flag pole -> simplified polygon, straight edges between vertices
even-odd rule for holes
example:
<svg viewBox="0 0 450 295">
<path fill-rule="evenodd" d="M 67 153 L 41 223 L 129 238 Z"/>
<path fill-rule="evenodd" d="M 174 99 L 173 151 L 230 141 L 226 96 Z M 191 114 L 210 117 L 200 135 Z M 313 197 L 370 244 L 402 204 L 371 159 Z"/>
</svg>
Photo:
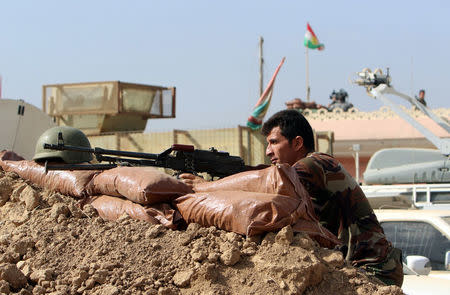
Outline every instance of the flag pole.
<svg viewBox="0 0 450 295">
<path fill-rule="evenodd" d="M 259 72 L 259 95 L 261 96 L 263 93 L 264 88 L 263 87 L 263 71 L 264 67 L 263 48 L 263 44 L 264 40 L 262 36 L 260 36 L 259 43 L 259 58 L 260 56 L 259 63 L 260 67 Z"/>
<path fill-rule="evenodd" d="M 310 94 L 309 77 L 309 60 L 308 51 L 308 47 L 305 46 L 305 54 L 306 60 L 305 64 L 306 72 L 306 101 L 309 102 L 310 100 Z"/>
</svg>

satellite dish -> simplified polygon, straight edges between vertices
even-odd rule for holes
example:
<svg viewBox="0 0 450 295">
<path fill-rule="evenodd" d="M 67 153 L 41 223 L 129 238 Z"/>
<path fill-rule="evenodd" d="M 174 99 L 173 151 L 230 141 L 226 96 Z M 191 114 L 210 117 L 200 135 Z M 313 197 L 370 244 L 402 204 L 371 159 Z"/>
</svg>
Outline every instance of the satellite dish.
<svg viewBox="0 0 450 295">
<path fill-rule="evenodd" d="M 21 100 L 7 99 L 0 99 L 0 150 L 11 150 L 28 160 L 31 160 L 34 154 L 36 142 L 40 135 L 46 130 L 57 125 L 50 117 L 38 108 Z"/>
</svg>

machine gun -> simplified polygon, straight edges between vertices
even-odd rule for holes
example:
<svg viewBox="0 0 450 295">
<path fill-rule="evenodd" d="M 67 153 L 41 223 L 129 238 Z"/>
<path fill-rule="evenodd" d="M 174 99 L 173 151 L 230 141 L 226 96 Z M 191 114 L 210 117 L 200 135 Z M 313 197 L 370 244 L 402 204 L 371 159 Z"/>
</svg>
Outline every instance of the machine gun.
<svg viewBox="0 0 450 295">
<path fill-rule="evenodd" d="M 189 173 L 196 174 L 205 172 L 214 177 L 222 177 L 257 168 L 245 165 L 243 159 L 237 156 L 230 156 L 228 152 L 219 151 L 213 147 L 209 150 L 201 150 L 195 149 L 193 145 L 174 144 L 169 148 L 159 154 L 104 149 L 99 147 L 91 148 L 76 146 L 65 145 L 62 138 L 62 134 L 59 134 L 57 144 L 44 143 L 44 149 L 81 152 L 93 154 L 98 162 L 109 162 L 109 164 L 50 164 L 46 163 L 46 170 L 99 170 L 110 169 L 119 166 L 150 166 L 174 169 L 179 173 Z"/>
</svg>

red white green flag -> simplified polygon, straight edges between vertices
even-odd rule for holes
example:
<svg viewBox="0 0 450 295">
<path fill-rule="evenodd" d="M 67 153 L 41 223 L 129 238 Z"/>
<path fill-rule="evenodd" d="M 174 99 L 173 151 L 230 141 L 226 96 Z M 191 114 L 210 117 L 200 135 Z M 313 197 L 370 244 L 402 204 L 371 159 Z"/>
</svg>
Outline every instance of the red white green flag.
<svg viewBox="0 0 450 295">
<path fill-rule="evenodd" d="M 273 90 L 274 83 L 277 75 L 279 71 L 285 60 L 284 56 L 282 60 L 276 69 L 270 81 L 255 106 L 247 122 L 247 126 L 254 130 L 256 130 L 262 127 L 262 121 L 267 112 L 271 101 Z"/>
<path fill-rule="evenodd" d="M 307 48 L 314 49 L 323 50 L 324 48 L 324 44 L 320 43 L 318 39 L 310 26 L 308 22 L 307 24 L 307 28 L 304 39 L 304 44 Z"/>
</svg>

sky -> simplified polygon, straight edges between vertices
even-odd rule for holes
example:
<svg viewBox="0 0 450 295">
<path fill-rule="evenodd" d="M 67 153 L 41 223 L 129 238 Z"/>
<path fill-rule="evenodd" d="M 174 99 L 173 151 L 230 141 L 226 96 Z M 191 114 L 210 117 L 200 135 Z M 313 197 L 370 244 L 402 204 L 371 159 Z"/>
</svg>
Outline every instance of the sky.
<svg viewBox="0 0 450 295">
<path fill-rule="evenodd" d="M 149 119 L 146 132 L 158 131 L 226 128 L 244 125 L 259 97 L 259 36 L 264 37 L 264 84 L 266 84 L 282 58 L 287 57 L 275 83 L 273 97 L 267 116 L 285 108 L 285 102 L 297 97 L 305 100 L 306 90 L 305 49 L 302 43 L 308 21 L 322 44 L 326 44 L 323 51 L 309 51 L 309 76 L 312 100 L 327 106 L 331 91 L 343 88 L 349 93 L 349 101 L 361 111 L 372 111 L 382 107 L 381 103 L 366 95 L 364 89 L 349 82 L 363 67 L 389 69 L 395 89 L 413 96 L 421 89 L 425 89 L 428 106 L 432 108 L 450 107 L 448 100 L 450 77 L 450 1 L 272 1 L 260 0 L 238 1 L 185 1 L 84 1 L 16 1 L 2 1 L 0 8 L 0 74 L 3 78 L 2 93 L 3 98 L 22 99 L 42 109 L 42 85 L 48 84 L 119 80 L 125 82 L 177 87 L 176 119 Z"/>
</svg>

